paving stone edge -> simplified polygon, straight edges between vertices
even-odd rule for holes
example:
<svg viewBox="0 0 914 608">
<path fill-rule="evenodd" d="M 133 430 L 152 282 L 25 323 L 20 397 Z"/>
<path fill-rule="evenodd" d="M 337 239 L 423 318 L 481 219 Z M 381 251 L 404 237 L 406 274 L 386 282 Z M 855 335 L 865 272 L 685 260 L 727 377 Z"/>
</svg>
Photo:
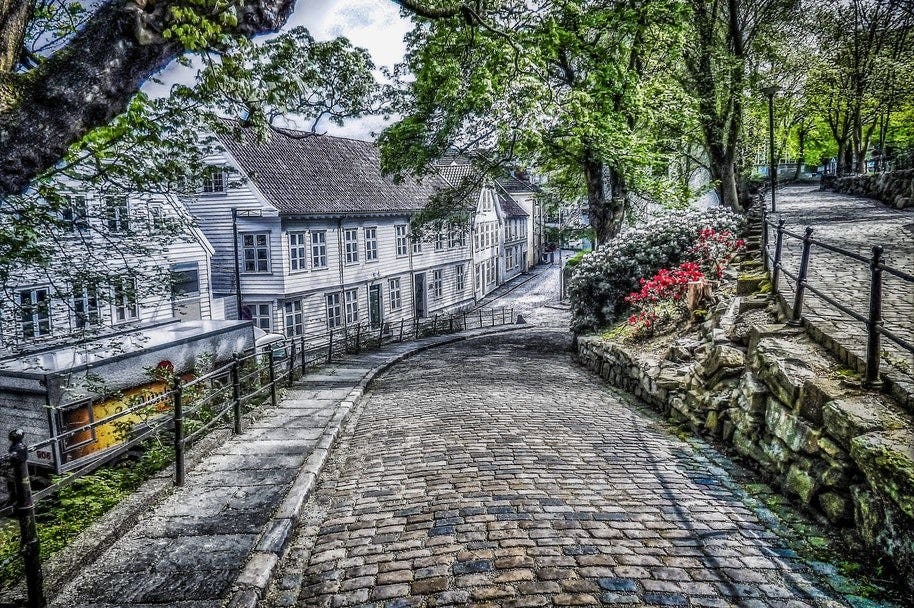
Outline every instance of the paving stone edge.
<svg viewBox="0 0 914 608">
<path fill-rule="evenodd" d="M 234 589 L 225 604 L 226 608 L 256 608 L 266 594 L 274 573 L 287 546 L 294 533 L 302 508 L 311 494 L 314 486 L 344 425 L 364 396 L 373 380 L 389 368 L 404 360 L 430 349 L 480 337 L 484 337 L 531 328 L 533 324 L 520 324 L 508 326 L 499 326 L 490 330 L 451 336 L 443 340 L 419 345 L 384 362 L 369 370 L 341 402 L 341 406 L 328 423 L 315 449 L 305 463 L 269 522 L 265 526 L 253 552 L 233 585 Z"/>
</svg>

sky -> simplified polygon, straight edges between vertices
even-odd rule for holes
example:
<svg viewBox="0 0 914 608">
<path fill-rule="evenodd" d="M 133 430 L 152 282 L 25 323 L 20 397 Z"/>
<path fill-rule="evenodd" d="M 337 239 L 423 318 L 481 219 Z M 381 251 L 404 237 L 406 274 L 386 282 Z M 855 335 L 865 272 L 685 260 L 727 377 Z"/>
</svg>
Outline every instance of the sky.
<svg viewBox="0 0 914 608">
<path fill-rule="evenodd" d="M 405 52 L 404 37 L 411 27 L 409 20 L 400 17 L 400 8 L 388 0 L 297 0 L 295 9 L 283 30 L 305 26 L 316 40 L 325 40 L 340 36 L 346 36 L 354 46 L 361 47 L 369 51 L 377 67 L 385 66 L 390 67 L 402 59 Z M 334 135 L 362 139 L 374 139 L 374 135 L 388 124 L 379 115 L 349 121 L 342 127 L 330 124 L 324 125 L 322 131 Z M 154 96 L 164 94 L 171 85 L 178 82 L 189 83 L 193 81 L 195 70 L 172 64 L 157 75 L 157 79 L 163 81 L 164 85 L 150 83 L 143 89 Z"/>
</svg>

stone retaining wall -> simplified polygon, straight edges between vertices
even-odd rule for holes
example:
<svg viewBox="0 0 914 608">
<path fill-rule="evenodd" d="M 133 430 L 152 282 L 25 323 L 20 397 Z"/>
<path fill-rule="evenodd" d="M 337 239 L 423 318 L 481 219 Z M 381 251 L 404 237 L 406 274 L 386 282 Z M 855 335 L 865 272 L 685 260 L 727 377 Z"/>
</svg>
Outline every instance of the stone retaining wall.
<svg viewBox="0 0 914 608">
<path fill-rule="evenodd" d="M 833 178 L 823 181 L 823 187 L 838 192 L 863 196 L 880 200 L 899 209 L 910 207 L 914 207 L 914 169 L 910 169 L 884 173 L 857 175 Z"/>
<path fill-rule="evenodd" d="M 735 297 L 717 306 L 702 328 L 674 341 L 658 354 L 595 337 L 579 337 L 577 347 L 579 361 L 613 385 L 638 396 L 676 422 L 688 424 L 695 432 L 713 437 L 755 462 L 786 493 L 791 494 L 838 526 L 856 528 L 863 543 L 892 562 L 905 582 L 914 589 L 914 422 L 909 414 L 883 395 L 855 385 L 855 376 L 816 345 L 802 329 L 771 323 L 777 309 L 766 296 Z"/>
</svg>

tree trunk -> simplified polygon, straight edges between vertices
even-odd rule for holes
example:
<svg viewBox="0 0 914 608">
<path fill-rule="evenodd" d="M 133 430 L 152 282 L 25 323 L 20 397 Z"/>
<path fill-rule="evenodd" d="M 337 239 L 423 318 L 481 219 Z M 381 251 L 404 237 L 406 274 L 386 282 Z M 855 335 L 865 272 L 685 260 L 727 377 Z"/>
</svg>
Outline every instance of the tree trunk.
<svg viewBox="0 0 914 608">
<path fill-rule="evenodd" d="M 799 179 L 805 159 L 805 143 L 806 131 L 805 124 L 801 123 L 798 132 L 798 155 L 796 161 L 796 166 L 793 180 L 795 181 Z"/>
<path fill-rule="evenodd" d="M 588 208 L 590 223 L 595 232 L 596 244 L 602 244 L 607 242 L 617 235 L 620 229 L 626 205 L 626 197 L 623 184 L 618 172 L 609 168 L 602 162 L 591 157 L 585 164 L 585 177 L 587 186 Z"/>
<path fill-rule="evenodd" d="M 16 69 L 22 50 L 26 27 L 34 9 L 34 0 L 0 0 L 0 74 L 12 72 Z M 0 90 L 0 107 L 3 107 L 3 92 Z"/>
<path fill-rule="evenodd" d="M 708 145 L 709 165 L 712 180 L 717 183 L 716 188 L 721 205 L 728 207 L 737 211 L 745 211 L 739 197 L 738 184 L 738 178 L 731 155 L 725 152 L 721 146 Z"/>
</svg>

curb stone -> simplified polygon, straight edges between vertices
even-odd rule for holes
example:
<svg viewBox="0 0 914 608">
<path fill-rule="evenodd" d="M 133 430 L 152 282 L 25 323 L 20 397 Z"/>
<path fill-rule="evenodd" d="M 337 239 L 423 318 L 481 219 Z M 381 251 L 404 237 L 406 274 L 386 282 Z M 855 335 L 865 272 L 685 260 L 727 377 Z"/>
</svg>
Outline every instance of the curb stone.
<svg viewBox="0 0 914 608">
<path fill-rule="evenodd" d="M 311 495 L 313 488 L 329 457 L 331 450 L 353 410 L 360 404 L 371 382 L 379 375 L 397 363 L 430 349 L 480 337 L 486 337 L 535 327 L 530 324 L 499 326 L 490 331 L 451 336 L 439 341 L 419 345 L 379 364 L 367 372 L 342 401 L 337 411 L 328 423 L 317 445 L 305 463 L 271 519 L 265 526 L 253 552 L 234 583 L 226 608 L 255 608 L 266 593 L 275 571 L 295 531 L 303 505 Z"/>
</svg>

